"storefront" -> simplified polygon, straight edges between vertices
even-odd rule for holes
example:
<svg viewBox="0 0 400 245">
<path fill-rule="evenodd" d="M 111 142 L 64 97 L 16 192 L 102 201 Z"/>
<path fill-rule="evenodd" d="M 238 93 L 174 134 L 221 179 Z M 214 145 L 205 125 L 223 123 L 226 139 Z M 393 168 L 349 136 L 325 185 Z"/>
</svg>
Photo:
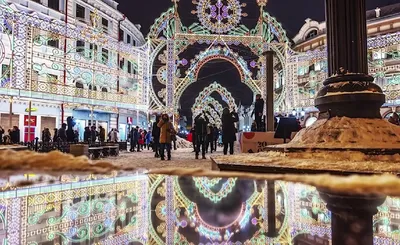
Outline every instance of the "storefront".
<svg viewBox="0 0 400 245">
<path fill-rule="evenodd" d="M 105 129 L 107 134 L 110 130 L 110 125 L 111 113 L 97 112 L 93 112 L 93 116 L 90 110 L 73 110 L 72 115 L 74 117 L 76 125 L 75 126 L 78 131 L 79 135 L 79 141 L 83 141 L 85 127 L 97 126 L 96 127 L 97 130 L 99 126 L 101 126 Z"/>
<path fill-rule="evenodd" d="M 127 141 L 128 139 L 128 135 L 133 125 L 133 117 L 124 115 L 120 115 L 119 118 L 119 137 L 120 141 Z"/>
<path fill-rule="evenodd" d="M 41 141 L 42 132 L 45 128 L 49 128 L 52 134 L 55 128 L 59 128 L 60 122 L 60 118 L 61 112 L 59 104 L 51 104 L 47 102 L 45 103 L 38 101 L 32 101 L 31 106 L 31 122 L 29 125 L 29 102 L 22 100 L 14 100 L 12 104 L 12 115 L 10 118 L 10 105 L 9 100 L 0 100 L 0 126 L 2 126 L 6 132 L 11 128 L 16 125 L 20 130 L 20 140 L 23 141 L 34 140 L 37 136 Z M 29 128 L 30 126 L 30 133 L 28 137 Z"/>
</svg>

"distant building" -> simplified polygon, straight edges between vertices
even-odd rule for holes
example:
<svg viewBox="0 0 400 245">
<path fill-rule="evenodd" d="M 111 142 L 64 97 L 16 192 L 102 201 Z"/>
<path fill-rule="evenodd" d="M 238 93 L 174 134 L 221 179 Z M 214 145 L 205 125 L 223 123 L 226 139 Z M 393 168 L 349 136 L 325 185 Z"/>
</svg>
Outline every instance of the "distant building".
<svg viewBox="0 0 400 245">
<path fill-rule="evenodd" d="M 147 120 L 147 87 L 145 80 L 147 55 L 143 47 L 145 40 L 139 26 L 132 23 L 117 9 L 118 2 L 111 0 L 6 0 L 0 6 L 4 11 L 0 14 L 2 35 L 0 41 L 1 54 L 0 61 L 1 84 L 0 89 L 0 125 L 7 129 L 11 126 L 19 126 L 24 133 L 27 129 L 26 120 L 29 111 L 27 102 L 32 100 L 31 114 L 35 123 L 32 135 L 40 138 L 43 128 L 58 128 L 70 115 L 75 118 L 81 139 L 85 127 L 93 125 L 102 126 L 109 130 L 116 128 L 120 129 L 121 139 L 126 139 L 130 124 L 144 126 Z M 20 140 L 26 140 L 23 132 Z M 13 39 L 14 47 L 10 47 Z"/>
<path fill-rule="evenodd" d="M 292 58 L 289 63 L 287 68 L 292 76 L 287 85 L 292 92 L 287 95 L 286 102 L 287 108 L 293 108 L 293 113 L 298 115 L 304 125 L 309 125 L 318 116 L 318 110 L 313 107 L 316 94 L 321 87 L 323 81 L 327 78 L 326 41 L 326 23 L 307 19 L 305 23 L 297 35 L 293 38 L 294 44 L 293 49 L 299 53 Z M 400 112 L 400 3 L 387 6 L 383 6 L 367 12 L 368 42 L 368 58 L 370 75 L 375 76 L 375 82 L 381 86 L 387 97 L 387 102 L 383 107 L 381 111 L 383 117 L 389 117 L 393 111 Z"/>
</svg>

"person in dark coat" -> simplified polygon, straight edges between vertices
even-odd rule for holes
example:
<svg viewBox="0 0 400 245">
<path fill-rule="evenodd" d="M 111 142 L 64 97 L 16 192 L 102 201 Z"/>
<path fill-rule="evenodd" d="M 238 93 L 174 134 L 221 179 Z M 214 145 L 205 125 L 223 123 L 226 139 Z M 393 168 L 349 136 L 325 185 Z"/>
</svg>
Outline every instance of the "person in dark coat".
<svg viewBox="0 0 400 245">
<path fill-rule="evenodd" d="M 217 151 L 218 141 L 218 140 L 220 133 L 218 127 L 215 126 L 217 125 L 214 125 L 213 130 L 213 135 L 214 147 L 214 151 Z"/>
<path fill-rule="evenodd" d="M 47 128 L 45 128 L 42 132 L 42 142 L 45 143 L 49 143 L 51 140 L 51 134 L 49 129 Z"/>
<path fill-rule="evenodd" d="M 206 151 L 208 154 L 208 149 L 210 146 L 210 153 L 213 153 L 214 149 L 214 129 L 212 125 L 208 125 L 207 128 L 207 144 Z"/>
<path fill-rule="evenodd" d="M 261 96 L 261 94 L 257 94 L 256 97 L 256 99 L 254 109 L 252 113 L 252 116 L 255 115 L 255 120 L 258 133 L 259 132 L 263 131 L 262 120 L 263 113 L 264 109 L 264 101 Z"/>
<path fill-rule="evenodd" d="M 61 141 L 66 142 L 67 140 L 67 134 L 66 130 L 67 128 L 67 124 L 65 123 L 63 123 L 61 127 L 58 131 L 58 137 Z"/>
<path fill-rule="evenodd" d="M 133 128 L 131 129 L 130 138 L 131 147 L 130 151 L 133 152 L 134 152 L 136 147 L 137 147 L 137 152 L 140 152 L 139 137 L 139 126 L 135 127 L 137 128 Z"/>
<path fill-rule="evenodd" d="M 98 134 L 96 130 L 96 126 L 92 126 L 91 128 L 90 135 L 90 143 L 92 143 L 92 144 L 96 142 L 97 136 Z"/>
<path fill-rule="evenodd" d="M 14 144 L 18 144 L 20 141 L 20 131 L 18 127 L 17 126 L 13 126 L 13 128 L 11 132 L 10 133 L 11 143 Z"/>
<path fill-rule="evenodd" d="M 91 132 L 89 127 L 85 127 L 84 134 L 84 142 L 87 143 L 88 143 L 91 137 L 90 138 Z"/>
<path fill-rule="evenodd" d="M 195 125 L 191 128 L 190 133 L 192 134 L 192 138 L 193 152 L 196 152 L 196 134 Z"/>
<path fill-rule="evenodd" d="M 54 130 L 53 138 L 53 142 L 57 142 L 58 140 L 58 130 L 56 127 Z"/>
<path fill-rule="evenodd" d="M 105 141 L 106 136 L 106 132 L 104 128 L 101 126 L 99 126 L 99 141 L 103 144 Z"/>
<path fill-rule="evenodd" d="M 5 130 L 0 126 L 0 144 L 3 144 L 3 135 L 5 134 Z"/>
<path fill-rule="evenodd" d="M 159 158 L 160 157 L 159 153 L 160 147 L 159 143 L 160 137 L 160 129 L 157 125 L 160 120 L 160 116 L 156 116 L 156 120 L 153 124 L 152 130 L 153 144 L 153 150 L 155 153 L 155 158 Z"/>
<path fill-rule="evenodd" d="M 224 148 L 223 151 L 225 156 L 226 154 L 227 156 L 228 148 L 229 147 L 230 152 L 231 156 L 234 152 L 234 143 L 236 140 L 236 132 L 235 123 L 239 121 L 238 114 L 234 112 L 229 112 L 229 108 L 224 108 L 222 118 L 222 140 Z"/>
<path fill-rule="evenodd" d="M 203 112 L 196 116 L 195 121 L 194 119 L 195 125 L 196 147 L 196 159 L 200 158 L 199 157 L 200 149 L 201 146 L 202 154 L 202 159 L 206 159 L 205 155 L 206 153 L 207 133 L 208 126 L 209 120 L 206 113 L 203 110 Z"/>
</svg>

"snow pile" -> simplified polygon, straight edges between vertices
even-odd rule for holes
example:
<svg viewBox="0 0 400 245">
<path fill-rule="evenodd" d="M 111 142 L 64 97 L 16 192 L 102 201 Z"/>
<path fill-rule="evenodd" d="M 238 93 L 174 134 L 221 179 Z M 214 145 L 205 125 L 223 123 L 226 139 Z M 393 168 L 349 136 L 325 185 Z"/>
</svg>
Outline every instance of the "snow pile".
<svg viewBox="0 0 400 245">
<path fill-rule="evenodd" d="M 309 127 L 300 131 L 291 142 L 285 147 L 327 148 L 388 148 L 400 148 L 400 127 L 381 119 L 367 119 L 359 118 L 333 117 L 335 118 L 319 120 Z"/>
<path fill-rule="evenodd" d="M 368 155 L 355 151 L 340 151 L 342 152 L 328 151 L 305 152 L 293 153 L 283 153 L 271 151 L 252 154 L 244 154 L 229 156 L 218 156 L 213 158 L 216 163 L 221 164 L 260 166 L 267 166 L 271 168 L 288 168 L 310 170 L 319 170 L 344 172 L 391 173 L 400 173 L 400 155 Z"/>
<path fill-rule="evenodd" d="M 84 156 L 76 157 L 56 151 L 51 152 L 46 154 L 38 153 L 31 151 L 21 151 L 17 152 L 10 150 L 2 150 L 0 153 L 0 172 L 13 171 L 39 171 L 60 173 L 65 172 L 76 172 L 74 171 L 90 172 L 95 174 L 100 173 L 111 173 L 112 170 L 121 170 L 111 163 L 99 162 L 94 163 Z"/>
<path fill-rule="evenodd" d="M 178 136 L 177 135 L 177 140 L 176 142 L 177 148 L 191 148 L 193 147 L 191 142 L 187 141 L 187 140 L 182 138 Z"/>
</svg>

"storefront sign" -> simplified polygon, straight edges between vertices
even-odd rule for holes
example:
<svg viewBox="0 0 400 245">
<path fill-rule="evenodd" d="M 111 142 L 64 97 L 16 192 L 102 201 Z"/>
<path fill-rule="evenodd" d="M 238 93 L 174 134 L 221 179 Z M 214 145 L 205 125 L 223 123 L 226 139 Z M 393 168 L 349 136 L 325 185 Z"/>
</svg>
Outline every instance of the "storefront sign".
<svg viewBox="0 0 400 245">
<path fill-rule="evenodd" d="M 31 107 L 30 112 L 36 112 L 39 110 L 36 108 L 32 108 Z M 27 108 L 26 107 L 25 112 L 29 112 L 29 108 Z"/>
<path fill-rule="evenodd" d="M 275 134 L 275 132 L 245 132 L 239 134 L 239 138 L 240 150 L 241 153 L 253 153 L 262 152 L 266 150 L 268 146 L 280 144 L 284 143 L 283 139 L 278 139 L 274 138 Z M 290 141 L 288 138 L 287 143 Z M 294 133 L 293 136 L 295 135 Z"/>
<path fill-rule="evenodd" d="M 28 115 L 24 115 L 24 126 L 28 126 L 35 127 L 37 126 L 37 116 L 31 116 L 30 119 L 30 126 L 29 123 L 29 117 Z"/>
<path fill-rule="evenodd" d="M 133 123 L 133 118 L 131 117 L 127 117 L 127 123 L 128 125 L 132 125 Z"/>
</svg>

